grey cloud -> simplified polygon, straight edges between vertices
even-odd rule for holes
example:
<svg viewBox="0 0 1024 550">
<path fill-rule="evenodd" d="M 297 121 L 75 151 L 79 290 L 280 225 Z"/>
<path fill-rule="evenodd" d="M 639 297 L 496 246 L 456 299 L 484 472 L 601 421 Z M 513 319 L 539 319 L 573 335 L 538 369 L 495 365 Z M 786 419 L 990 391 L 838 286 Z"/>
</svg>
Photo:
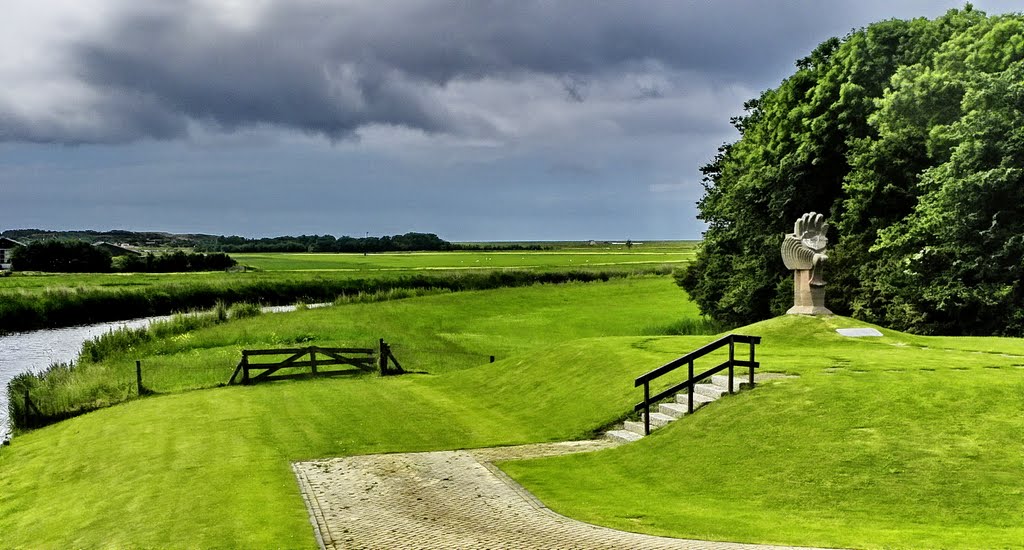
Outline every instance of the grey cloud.
<svg viewBox="0 0 1024 550">
<path fill-rule="evenodd" d="M 132 16 L 119 24 L 107 41 L 79 44 L 75 51 L 77 76 L 109 98 L 142 97 L 162 107 L 167 116 L 200 121 L 229 131 L 241 127 L 265 125 L 288 127 L 341 139 L 360 126 L 371 123 L 405 125 L 433 132 L 446 130 L 455 126 L 444 106 L 432 102 L 419 86 L 400 71 L 362 67 L 339 59 L 329 59 L 314 46 L 298 47 L 294 41 L 304 41 L 302 33 L 285 34 L 274 28 L 236 34 L 210 24 L 174 14 Z M 147 125 L 148 120 L 138 120 L 139 129 L 148 137 L 166 137 L 162 125 Z"/>
<path fill-rule="evenodd" d="M 113 142 L 147 138 L 164 139 L 181 136 L 193 121 L 226 131 L 252 127 L 280 127 L 343 140 L 367 125 L 390 125 L 458 135 L 495 131 L 483 113 L 471 114 L 441 99 L 444 88 L 454 82 L 490 78 L 520 79 L 538 76 L 559 78 L 567 101 L 587 100 L 589 81 L 653 64 L 666 70 L 699 73 L 724 82 L 759 82 L 777 72 L 780 58 L 791 65 L 794 52 L 805 52 L 825 35 L 807 43 L 808 36 L 852 18 L 860 8 L 814 2 L 793 6 L 788 2 L 739 1 L 727 3 L 696 1 L 595 2 L 499 1 L 296 2 L 282 0 L 272 4 L 251 25 L 235 25 L 210 15 L 202 2 L 140 8 L 130 3 L 102 34 L 79 37 L 68 45 L 69 74 L 99 96 L 78 106 L 94 123 L 84 127 L 27 117 L 12 107 L 0 108 L 0 139 L 10 141 Z M 643 87 L 629 99 L 665 97 L 670 92 L 658 87 Z"/>
</svg>

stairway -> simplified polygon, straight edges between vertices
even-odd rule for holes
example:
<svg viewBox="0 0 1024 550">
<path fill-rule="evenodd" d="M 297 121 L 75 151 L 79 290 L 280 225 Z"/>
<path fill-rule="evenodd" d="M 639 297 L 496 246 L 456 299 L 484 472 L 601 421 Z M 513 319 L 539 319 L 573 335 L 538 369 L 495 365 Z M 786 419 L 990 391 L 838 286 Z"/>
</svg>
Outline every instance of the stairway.
<svg viewBox="0 0 1024 550">
<path fill-rule="evenodd" d="M 657 412 L 652 412 L 650 416 L 650 426 L 652 431 L 668 424 L 688 414 L 688 392 L 676 394 L 674 402 L 659 403 Z M 694 386 L 694 399 L 693 408 L 694 412 L 705 405 L 710 404 L 722 396 L 728 394 L 729 377 L 725 375 L 713 375 L 710 383 L 699 383 Z M 622 428 L 606 432 L 605 436 L 612 440 L 625 443 L 635 441 L 644 436 L 644 424 L 642 416 L 640 421 L 625 421 Z M 737 376 L 733 378 L 734 391 L 739 391 L 750 388 L 749 379 Z M 760 378 L 756 376 L 755 381 Z"/>
</svg>

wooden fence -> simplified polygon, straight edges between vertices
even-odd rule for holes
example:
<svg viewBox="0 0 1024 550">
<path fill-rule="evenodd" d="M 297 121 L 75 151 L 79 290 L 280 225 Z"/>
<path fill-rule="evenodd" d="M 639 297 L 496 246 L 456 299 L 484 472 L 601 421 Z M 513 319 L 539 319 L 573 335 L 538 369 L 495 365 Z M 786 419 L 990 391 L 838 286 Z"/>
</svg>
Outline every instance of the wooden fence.
<svg viewBox="0 0 1024 550">
<path fill-rule="evenodd" d="M 389 345 L 381 338 L 377 351 L 371 348 L 327 348 L 316 346 L 296 348 L 243 350 L 241 359 L 227 384 L 234 384 L 241 373 L 241 384 L 248 384 L 269 379 L 285 379 L 306 376 L 328 376 L 358 374 L 364 372 L 379 371 L 381 375 L 398 374 L 405 372 L 394 356 Z M 283 369 L 308 369 L 308 372 L 285 375 L 272 376 Z M 355 368 L 345 369 L 325 369 L 325 367 L 350 366 Z M 268 361 L 263 358 L 288 356 L 283 359 Z M 253 377 L 252 371 L 263 371 Z"/>
</svg>

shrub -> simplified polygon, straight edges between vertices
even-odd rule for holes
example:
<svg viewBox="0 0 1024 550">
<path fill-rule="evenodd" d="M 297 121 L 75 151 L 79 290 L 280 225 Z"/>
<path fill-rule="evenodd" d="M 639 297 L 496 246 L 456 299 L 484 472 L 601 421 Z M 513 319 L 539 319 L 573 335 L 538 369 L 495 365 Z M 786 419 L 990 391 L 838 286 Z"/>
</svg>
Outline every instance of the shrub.
<svg viewBox="0 0 1024 550">
<path fill-rule="evenodd" d="M 106 272 L 111 271 L 111 257 L 109 253 L 83 241 L 61 241 L 52 240 L 33 243 L 15 248 L 12 254 L 12 265 L 14 270 L 25 271 L 61 272 L 67 273 Z"/>
</svg>

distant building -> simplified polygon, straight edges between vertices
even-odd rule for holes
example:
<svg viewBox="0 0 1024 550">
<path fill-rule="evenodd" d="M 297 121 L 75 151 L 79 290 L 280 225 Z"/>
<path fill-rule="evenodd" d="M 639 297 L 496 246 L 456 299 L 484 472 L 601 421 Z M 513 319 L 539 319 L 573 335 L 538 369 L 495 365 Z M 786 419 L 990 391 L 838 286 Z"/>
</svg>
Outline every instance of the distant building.
<svg viewBox="0 0 1024 550">
<path fill-rule="evenodd" d="M 136 250 L 121 245 L 104 242 L 96 242 L 93 246 L 109 253 L 111 257 L 128 256 L 140 256 L 143 254 Z"/>
<path fill-rule="evenodd" d="M 9 271 L 12 267 L 11 260 L 11 254 L 14 248 L 19 246 L 23 246 L 22 243 L 6 237 L 0 237 L 0 269 Z"/>
</svg>

